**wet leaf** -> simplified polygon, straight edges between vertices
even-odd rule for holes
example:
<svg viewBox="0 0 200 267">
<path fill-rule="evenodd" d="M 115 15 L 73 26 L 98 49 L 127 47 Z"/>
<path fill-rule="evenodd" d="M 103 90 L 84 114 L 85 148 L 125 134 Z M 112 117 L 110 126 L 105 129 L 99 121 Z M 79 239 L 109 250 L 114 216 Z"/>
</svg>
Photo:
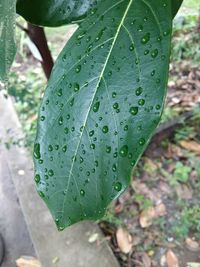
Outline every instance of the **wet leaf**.
<svg viewBox="0 0 200 267">
<path fill-rule="evenodd" d="M 101 0 L 73 0 L 75 1 L 67 0 L 33 0 L 17 0 L 17 13 L 24 17 L 28 21 L 36 25 L 53 27 L 68 24 L 74 22 L 81 21 L 85 17 L 87 13 L 90 9 L 95 7 L 97 2 Z"/>
<path fill-rule="evenodd" d="M 160 120 L 166 94 L 170 49 L 172 19 L 170 1 L 165 6 L 162 1 L 147 0 L 143 1 L 124 0 L 114 3 L 109 0 L 105 0 L 98 8 L 93 9 L 64 48 L 56 62 L 43 99 L 40 111 L 38 129 L 34 150 L 35 166 L 37 190 L 48 206 L 59 229 L 62 230 L 67 226 L 84 219 L 91 219 L 95 220 L 103 216 L 109 203 L 123 192 L 130 182 L 131 172 L 147 145 Z"/>
<path fill-rule="evenodd" d="M 128 232 L 128 231 L 122 228 L 119 228 L 116 233 L 116 237 L 118 246 L 120 250 L 124 253 L 129 253 L 131 250 L 133 245 L 133 241 L 131 236 Z"/>
<path fill-rule="evenodd" d="M 96 7 L 97 3 L 105 1 L 101 0 L 73 0 L 75 1 L 67 0 L 41 0 L 43 1 L 37 0 L 17 0 L 17 13 L 24 17 L 28 21 L 34 24 L 42 26 L 48 26 L 53 27 L 81 21 L 87 14 L 90 9 Z M 183 0 L 171 0 L 172 12 L 173 16 L 175 16 Z M 169 0 L 165 2 L 168 4 Z"/>
<path fill-rule="evenodd" d="M 12 0 L 0 0 L 0 80 L 4 81 L 7 79 L 7 75 L 10 68 L 14 59 L 16 51 L 15 38 L 15 9 L 16 1 Z"/>
<path fill-rule="evenodd" d="M 179 267 L 179 262 L 177 257 L 172 250 L 168 250 L 167 255 L 166 253 L 166 258 L 167 266 L 170 267 Z"/>
</svg>

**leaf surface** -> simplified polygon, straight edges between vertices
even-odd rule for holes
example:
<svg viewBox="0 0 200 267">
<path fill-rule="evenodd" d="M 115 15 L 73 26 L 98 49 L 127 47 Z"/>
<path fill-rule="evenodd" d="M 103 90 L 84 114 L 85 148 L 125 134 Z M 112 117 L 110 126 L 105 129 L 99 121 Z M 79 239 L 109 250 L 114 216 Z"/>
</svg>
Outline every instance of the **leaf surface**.
<svg viewBox="0 0 200 267">
<path fill-rule="evenodd" d="M 16 2 L 12 0 L 0 0 L 0 80 L 5 81 L 7 78 L 7 74 L 11 66 L 15 56 L 16 51 L 15 38 L 15 10 Z"/>
<path fill-rule="evenodd" d="M 59 26 L 82 20 L 86 15 L 89 9 L 94 8 L 99 0 L 56 0 L 58 1 L 52 0 L 17 0 L 17 13 L 33 24 L 44 26 L 52 27 Z"/>
<path fill-rule="evenodd" d="M 52 0 L 17 0 L 17 13 L 24 17 L 28 21 L 36 25 L 53 27 L 58 26 L 65 25 L 73 22 L 77 22 L 83 19 L 91 8 L 94 8 L 98 3 L 103 0 L 57 0 L 58 1 Z M 173 16 L 175 16 L 183 0 L 171 0 Z"/>
<path fill-rule="evenodd" d="M 56 62 L 41 105 L 37 136 L 34 148 L 35 166 L 35 179 L 38 192 L 48 206 L 59 229 L 63 229 L 67 226 L 84 219 L 91 219 L 95 220 L 103 216 L 109 203 L 123 192 L 130 182 L 131 172 L 147 145 L 160 120 L 165 98 L 169 63 L 172 22 L 171 7 L 171 1 L 156 0 L 120 0 L 115 2 L 108 0 L 104 0 L 97 9 L 93 9 L 64 48 Z"/>
</svg>

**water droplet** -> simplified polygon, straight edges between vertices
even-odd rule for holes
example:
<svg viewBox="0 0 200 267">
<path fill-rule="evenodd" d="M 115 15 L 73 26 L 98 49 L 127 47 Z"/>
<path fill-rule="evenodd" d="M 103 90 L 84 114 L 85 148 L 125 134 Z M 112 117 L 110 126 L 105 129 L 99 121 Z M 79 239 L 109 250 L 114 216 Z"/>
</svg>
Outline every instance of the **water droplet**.
<svg viewBox="0 0 200 267">
<path fill-rule="evenodd" d="M 141 42 L 143 44 L 145 44 L 149 42 L 150 38 L 150 33 L 147 33 L 142 37 Z"/>
<path fill-rule="evenodd" d="M 34 146 L 34 156 L 36 159 L 40 159 L 41 155 L 40 154 L 40 144 L 38 143 L 37 142 Z"/>
<path fill-rule="evenodd" d="M 136 114 L 137 116 L 138 111 L 138 107 L 131 107 L 129 111 L 131 114 L 135 116 Z"/>
<path fill-rule="evenodd" d="M 61 116 L 58 121 L 58 124 L 61 125 L 63 124 L 63 117 Z"/>
<path fill-rule="evenodd" d="M 125 125 L 124 127 L 124 131 L 128 131 L 128 125 Z"/>
<path fill-rule="evenodd" d="M 106 152 L 109 153 L 111 152 L 111 146 L 106 146 Z"/>
<path fill-rule="evenodd" d="M 137 88 L 135 92 L 136 94 L 136 96 L 140 96 L 142 94 L 143 90 L 143 89 L 144 88 L 141 87 Z"/>
<path fill-rule="evenodd" d="M 118 109 L 119 105 L 118 103 L 114 103 L 113 106 L 114 109 Z"/>
<path fill-rule="evenodd" d="M 116 182 L 114 186 L 114 189 L 119 192 L 119 190 L 120 192 L 122 188 L 122 184 L 120 182 Z"/>
<path fill-rule="evenodd" d="M 63 92 L 62 94 L 62 88 L 60 88 L 57 93 L 57 94 L 59 97 L 62 96 Z"/>
<path fill-rule="evenodd" d="M 96 112 L 98 112 L 100 106 L 100 102 L 96 102 L 93 107 L 93 111 Z"/>
<path fill-rule="evenodd" d="M 119 153 L 121 157 L 126 157 L 128 153 L 128 147 L 129 146 L 125 145 L 121 147 Z"/>
<path fill-rule="evenodd" d="M 50 176 L 53 176 L 54 174 L 53 170 L 51 168 L 48 172 L 49 177 Z"/>
<path fill-rule="evenodd" d="M 69 103 L 71 107 L 72 105 L 73 107 L 74 102 L 74 98 L 72 98 Z"/>
<path fill-rule="evenodd" d="M 140 138 L 139 143 L 141 146 L 145 144 L 145 139 L 144 138 Z"/>
<path fill-rule="evenodd" d="M 67 127 L 64 129 L 64 133 L 67 134 L 68 134 L 69 130 Z"/>
<path fill-rule="evenodd" d="M 44 198 L 45 196 L 43 192 L 41 191 L 37 192 L 39 193 L 40 197 Z"/>
<path fill-rule="evenodd" d="M 91 144 L 90 147 L 91 149 L 95 149 L 95 144 Z"/>
<path fill-rule="evenodd" d="M 77 37 L 78 40 L 82 39 L 85 35 L 86 33 L 86 31 L 84 31 L 80 33 Z"/>
<path fill-rule="evenodd" d="M 94 130 L 93 130 L 89 132 L 89 135 L 91 138 L 94 134 Z"/>
<path fill-rule="evenodd" d="M 75 92 L 79 91 L 80 87 L 78 83 L 75 83 L 74 86 L 74 92 Z"/>
<path fill-rule="evenodd" d="M 112 168 L 113 172 L 116 172 L 117 168 L 116 164 L 113 164 Z"/>
<path fill-rule="evenodd" d="M 85 192 L 82 188 L 80 191 L 80 195 L 83 196 L 85 196 Z"/>
<path fill-rule="evenodd" d="M 134 44 L 131 44 L 129 48 L 130 51 L 133 51 L 135 47 Z"/>
<path fill-rule="evenodd" d="M 40 178 L 41 179 L 39 174 L 36 174 L 34 180 L 35 178 L 35 182 L 38 183 L 40 182 Z"/>
<path fill-rule="evenodd" d="M 103 133 L 108 133 L 109 129 L 108 126 L 104 126 L 102 129 Z"/>
<path fill-rule="evenodd" d="M 156 104 L 156 109 L 159 110 L 160 110 L 161 106 L 158 104 L 157 106 Z"/>
<path fill-rule="evenodd" d="M 45 116 L 41 116 L 40 119 L 42 121 L 46 120 L 45 119 Z"/>
<path fill-rule="evenodd" d="M 79 65 L 75 68 L 75 72 L 78 73 L 81 71 L 81 65 Z"/>
<path fill-rule="evenodd" d="M 113 92 L 112 95 L 113 98 L 115 98 L 117 94 L 115 93 L 117 92 Z"/>
<path fill-rule="evenodd" d="M 67 150 L 67 145 L 64 145 L 62 149 L 63 152 L 66 152 Z"/>
<path fill-rule="evenodd" d="M 140 99 L 138 102 L 139 105 L 142 106 L 145 104 L 145 100 L 144 99 Z"/>
<path fill-rule="evenodd" d="M 48 148 L 49 151 L 53 151 L 53 146 L 51 145 L 49 145 Z"/>
<path fill-rule="evenodd" d="M 152 58 L 156 58 L 158 54 L 158 49 L 156 49 L 152 51 L 151 54 Z"/>
</svg>

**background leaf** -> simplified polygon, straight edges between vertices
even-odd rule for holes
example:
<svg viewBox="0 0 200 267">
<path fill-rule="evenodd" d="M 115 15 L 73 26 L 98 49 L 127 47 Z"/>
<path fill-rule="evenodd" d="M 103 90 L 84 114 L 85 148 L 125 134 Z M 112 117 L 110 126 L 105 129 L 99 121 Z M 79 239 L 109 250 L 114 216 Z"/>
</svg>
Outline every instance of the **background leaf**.
<svg viewBox="0 0 200 267">
<path fill-rule="evenodd" d="M 177 13 L 183 1 L 184 0 L 171 0 L 172 10 L 172 14 L 174 18 Z"/>
<path fill-rule="evenodd" d="M 7 76 L 7 74 L 11 66 L 15 56 L 16 50 L 15 39 L 14 34 L 15 36 L 15 17 L 16 1 L 10 0 L 0 0 L 0 80 L 6 80 Z"/>
<path fill-rule="evenodd" d="M 86 0 L 82 1 L 76 0 L 56 0 L 58 1 L 50 0 L 42 0 L 44 1 L 37 0 L 31 1 L 33 0 L 17 0 L 17 13 L 24 17 L 28 21 L 36 25 L 52 27 L 64 25 L 74 22 L 74 23 L 82 20 L 86 15 L 90 8 L 94 8 L 98 3 L 103 0 Z M 173 17 L 175 16 L 183 0 L 171 0 L 172 9 Z"/>
<path fill-rule="evenodd" d="M 37 137 L 34 150 L 37 190 L 50 209 L 58 227 L 61 231 L 65 227 L 83 219 L 97 219 L 103 216 L 108 205 L 111 201 L 122 193 L 129 183 L 132 169 L 140 157 L 160 120 L 165 97 L 169 63 L 172 22 L 171 11 L 171 1 L 156 0 L 144 0 L 140 1 L 128 0 L 121 0 L 116 2 L 105 0 L 97 8 L 92 10 L 88 16 L 64 48 L 56 62 L 41 106 Z"/>
<path fill-rule="evenodd" d="M 53 27 L 68 24 L 72 22 L 76 22 L 82 20 L 86 15 L 89 9 L 95 6 L 99 0 L 56 0 L 58 1 L 52 0 L 17 0 L 17 13 L 24 17 L 28 21 L 36 25 Z"/>
</svg>

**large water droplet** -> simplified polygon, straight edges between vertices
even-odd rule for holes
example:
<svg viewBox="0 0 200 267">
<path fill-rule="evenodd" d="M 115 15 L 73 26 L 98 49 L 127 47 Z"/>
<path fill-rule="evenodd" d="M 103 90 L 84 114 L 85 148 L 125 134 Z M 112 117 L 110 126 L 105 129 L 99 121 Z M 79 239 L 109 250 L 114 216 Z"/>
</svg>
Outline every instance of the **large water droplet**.
<svg viewBox="0 0 200 267">
<path fill-rule="evenodd" d="M 40 152 L 40 144 L 38 143 L 37 142 L 34 146 L 34 156 L 36 159 L 40 159 L 41 155 Z"/>
<path fill-rule="evenodd" d="M 99 101 L 95 103 L 93 107 L 93 111 L 96 112 L 98 112 L 100 106 L 100 102 Z"/>
<path fill-rule="evenodd" d="M 137 91 L 135 91 L 137 96 L 141 95 L 143 91 L 143 89 L 144 88 L 140 87 L 135 90 Z"/>
<path fill-rule="evenodd" d="M 138 107 L 131 107 L 129 111 L 132 115 L 137 115 L 138 111 Z"/>
<path fill-rule="evenodd" d="M 38 183 L 40 182 L 40 178 L 41 179 L 39 174 L 36 174 L 34 180 L 35 178 L 35 182 Z"/>
<path fill-rule="evenodd" d="M 108 126 L 104 126 L 102 129 L 103 133 L 108 133 L 109 129 Z"/>
<path fill-rule="evenodd" d="M 114 186 L 114 189 L 119 192 L 119 190 L 120 192 L 122 188 L 122 184 L 120 182 L 116 182 Z"/>
<path fill-rule="evenodd" d="M 85 195 L 85 192 L 82 188 L 80 191 L 80 195 L 83 196 Z"/>
<path fill-rule="evenodd" d="M 126 157 L 128 153 L 128 147 L 129 146 L 125 145 L 121 147 L 119 153 L 121 157 Z"/>
<path fill-rule="evenodd" d="M 141 42 L 143 44 L 147 44 L 145 43 L 149 42 L 150 38 L 150 33 L 147 33 L 142 37 Z"/>
</svg>

